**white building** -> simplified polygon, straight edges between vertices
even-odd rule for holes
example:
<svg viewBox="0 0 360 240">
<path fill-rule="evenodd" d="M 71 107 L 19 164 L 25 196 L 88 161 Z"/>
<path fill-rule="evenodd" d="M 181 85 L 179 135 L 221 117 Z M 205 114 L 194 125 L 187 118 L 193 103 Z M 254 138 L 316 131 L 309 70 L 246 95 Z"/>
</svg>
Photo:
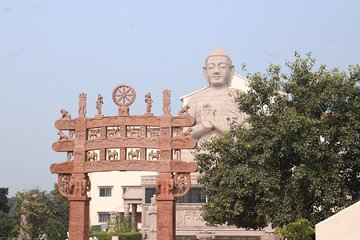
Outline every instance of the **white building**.
<svg viewBox="0 0 360 240">
<path fill-rule="evenodd" d="M 246 92 L 249 90 L 248 81 L 245 77 L 239 74 L 235 73 L 229 87 L 232 88 L 237 89 L 241 91 Z M 196 91 L 183 96 L 179 99 L 183 102 L 183 105 L 186 105 L 190 97 L 194 94 L 201 91 L 209 87 L 205 87 Z"/>
<path fill-rule="evenodd" d="M 128 204 L 124 204 L 123 194 L 126 187 L 131 186 L 140 186 L 141 182 L 141 175 L 155 175 L 155 172 L 134 172 L 103 172 L 93 173 L 89 174 L 92 186 L 89 196 L 91 197 L 90 206 L 90 225 L 98 225 L 105 224 L 108 222 L 111 212 L 123 213 L 130 210 L 130 206 Z M 137 212 L 141 212 L 141 208 L 137 208 Z M 141 219 L 139 216 L 137 219 Z"/>
<path fill-rule="evenodd" d="M 315 225 L 316 240 L 337 240 L 339 239 L 344 240 L 358 240 L 360 237 L 359 219 L 360 217 L 360 202 L 358 202 L 348 207 L 319 223 Z"/>
</svg>

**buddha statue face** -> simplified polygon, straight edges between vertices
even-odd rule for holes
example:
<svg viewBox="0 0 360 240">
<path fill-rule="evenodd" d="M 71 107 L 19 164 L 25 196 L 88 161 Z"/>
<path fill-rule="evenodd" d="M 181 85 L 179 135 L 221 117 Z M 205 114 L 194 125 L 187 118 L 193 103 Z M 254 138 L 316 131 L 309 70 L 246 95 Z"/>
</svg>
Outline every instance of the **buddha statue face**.
<svg viewBox="0 0 360 240">
<path fill-rule="evenodd" d="M 208 80 L 210 87 L 217 87 L 228 86 L 233 76 L 234 72 L 234 66 L 233 66 L 229 57 L 224 51 L 223 49 L 216 49 L 212 51 L 207 58 L 205 63 L 205 67 L 203 68 L 205 77 Z"/>
</svg>

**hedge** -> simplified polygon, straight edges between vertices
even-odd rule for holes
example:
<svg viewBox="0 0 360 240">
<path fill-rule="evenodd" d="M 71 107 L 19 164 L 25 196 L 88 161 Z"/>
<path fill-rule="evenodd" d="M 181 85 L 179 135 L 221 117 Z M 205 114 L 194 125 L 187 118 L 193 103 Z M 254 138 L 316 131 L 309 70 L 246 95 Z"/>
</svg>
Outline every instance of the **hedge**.
<svg viewBox="0 0 360 240">
<path fill-rule="evenodd" d="M 136 232 L 118 233 L 108 233 L 104 231 L 91 231 L 89 234 L 90 237 L 97 237 L 98 239 L 99 240 L 111 240 L 112 238 L 112 236 L 118 236 L 119 238 L 119 240 L 141 240 L 142 238 L 142 236 L 140 232 Z"/>
</svg>

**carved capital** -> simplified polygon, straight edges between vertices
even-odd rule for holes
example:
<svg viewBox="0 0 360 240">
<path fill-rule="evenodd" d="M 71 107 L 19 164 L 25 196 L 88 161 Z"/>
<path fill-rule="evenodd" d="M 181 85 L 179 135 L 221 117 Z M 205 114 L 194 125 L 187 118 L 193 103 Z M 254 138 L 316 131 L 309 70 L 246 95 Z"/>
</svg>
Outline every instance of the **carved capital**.
<svg viewBox="0 0 360 240">
<path fill-rule="evenodd" d="M 160 174 L 158 178 L 157 177 L 156 189 L 158 193 L 157 201 L 158 200 L 173 200 L 174 198 L 172 191 L 174 188 L 174 181 L 171 175 L 172 174 L 168 174 L 164 173 L 166 174 Z"/>
<path fill-rule="evenodd" d="M 74 174 L 76 175 L 68 174 L 59 174 L 58 177 L 58 190 L 60 194 L 61 195 L 65 197 L 76 196 L 74 197 L 79 197 L 86 196 L 86 193 L 91 190 L 91 183 L 87 174 Z"/>
</svg>

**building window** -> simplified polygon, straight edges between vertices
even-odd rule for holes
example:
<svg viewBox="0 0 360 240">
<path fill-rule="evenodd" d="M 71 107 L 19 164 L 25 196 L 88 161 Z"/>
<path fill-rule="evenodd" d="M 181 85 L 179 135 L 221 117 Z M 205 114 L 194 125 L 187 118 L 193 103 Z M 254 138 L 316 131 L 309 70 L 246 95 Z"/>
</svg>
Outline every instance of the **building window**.
<svg viewBox="0 0 360 240">
<path fill-rule="evenodd" d="M 177 203 L 205 203 L 206 201 L 206 196 L 204 192 L 204 188 L 202 187 L 193 187 L 195 188 L 191 188 L 188 194 L 182 197 L 180 197 L 177 199 Z M 151 203 L 151 198 L 155 193 L 156 195 L 156 189 L 154 188 L 148 187 L 150 188 L 145 188 L 145 203 Z"/>
<path fill-rule="evenodd" d="M 99 212 L 98 215 L 98 222 L 101 223 L 106 223 L 108 222 L 110 218 L 110 214 L 107 212 Z"/>
<path fill-rule="evenodd" d="M 112 187 L 99 187 L 99 196 L 102 197 L 111 197 L 112 191 Z"/>
<path fill-rule="evenodd" d="M 145 203 L 151 203 L 151 198 L 154 196 L 152 195 L 156 195 L 156 189 L 154 188 L 149 187 L 151 188 L 145 188 Z"/>
<path fill-rule="evenodd" d="M 191 188 L 188 194 L 182 197 L 180 197 L 177 199 L 177 203 L 205 203 L 206 201 L 206 196 L 204 192 L 204 188 L 200 187 L 193 187 L 195 188 Z"/>
</svg>

